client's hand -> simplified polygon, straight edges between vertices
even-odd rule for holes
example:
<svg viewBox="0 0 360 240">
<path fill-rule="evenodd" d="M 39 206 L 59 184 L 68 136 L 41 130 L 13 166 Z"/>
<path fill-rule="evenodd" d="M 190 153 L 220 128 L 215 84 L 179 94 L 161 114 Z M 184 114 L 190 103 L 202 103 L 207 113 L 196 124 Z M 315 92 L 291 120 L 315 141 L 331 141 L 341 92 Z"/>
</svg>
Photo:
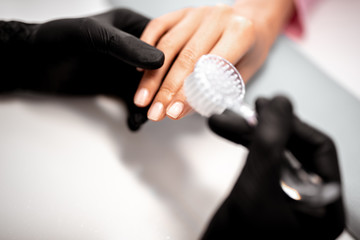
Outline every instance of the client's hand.
<svg viewBox="0 0 360 240">
<path fill-rule="evenodd" d="M 254 128 L 250 127 L 244 119 L 231 112 L 213 116 L 209 120 L 210 128 L 218 134 L 234 142 L 242 144 L 249 148 L 249 152 L 246 163 L 233 189 L 214 216 L 203 237 L 205 239 L 334 239 L 344 230 L 344 211 L 341 196 L 324 207 L 312 207 L 292 199 L 285 194 L 280 186 L 280 167 L 284 160 L 283 155 L 285 148 L 291 151 L 302 164 L 304 168 L 319 175 L 326 182 L 336 182 L 340 184 L 340 176 L 336 151 L 333 141 L 321 132 L 302 122 L 293 115 L 291 103 L 285 97 L 276 97 L 270 100 L 262 99 L 257 100 L 258 125 Z"/>
<path fill-rule="evenodd" d="M 129 127 L 134 130 L 147 120 L 146 109 L 139 108 L 134 105 L 132 99 L 142 75 L 136 71 L 136 67 L 147 69 L 159 68 L 163 64 L 164 56 L 162 52 L 138 39 L 150 19 L 126 9 L 117 9 L 102 14 L 83 18 L 53 20 L 42 24 L 19 24 L 23 36 L 21 41 L 11 41 L 7 43 L 11 50 L 8 54 L 14 59 L 11 64 L 12 71 L 8 81 L 8 85 L 0 87 L 3 91 L 20 89 L 48 93 L 75 95 L 86 95 L 103 94 L 118 97 L 125 101 L 129 110 Z"/>
<path fill-rule="evenodd" d="M 142 34 L 141 39 L 163 51 L 165 55 L 164 65 L 160 69 L 153 71 L 145 71 L 134 99 L 135 105 L 143 107 L 151 105 L 148 114 L 148 118 L 154 121 L 160 121 L 166 116 L 178 120 L 193 110 L 187 102 L 182 88 L 185 79 L 193 70 L 196 62 L 203 54 L 213 54 L 221 56 L 235 65 L 242 75 L 245 82 L 258 70 L 267 57 L 268 52 L 281 29 L 293 12 L 293 0 L 237 0 L 233 7 L 222 4 L 183 9 L 163 15 L 151 21 Z"/>
</svg>

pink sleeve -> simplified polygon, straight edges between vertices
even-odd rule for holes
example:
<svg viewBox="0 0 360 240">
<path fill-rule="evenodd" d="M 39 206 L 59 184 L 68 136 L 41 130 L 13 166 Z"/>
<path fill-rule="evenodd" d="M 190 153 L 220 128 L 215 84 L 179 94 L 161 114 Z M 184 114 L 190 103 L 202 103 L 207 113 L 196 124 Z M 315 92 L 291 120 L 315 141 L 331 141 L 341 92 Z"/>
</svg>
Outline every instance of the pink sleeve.
<svg viewBox="0 0 360 240">
<path fill-rule="evenodd" d="M 319 0 L 294 0 L 295 6 L 295 12 L 293 16 L 285 27 L 285 34 L 291 38 L 296 39 L 301 38 L 304 34 L 306 26 L 306 18 L 309 12 L 309 11 L 315 3 L 315 2 L 319 2 Z"/>
</svg>

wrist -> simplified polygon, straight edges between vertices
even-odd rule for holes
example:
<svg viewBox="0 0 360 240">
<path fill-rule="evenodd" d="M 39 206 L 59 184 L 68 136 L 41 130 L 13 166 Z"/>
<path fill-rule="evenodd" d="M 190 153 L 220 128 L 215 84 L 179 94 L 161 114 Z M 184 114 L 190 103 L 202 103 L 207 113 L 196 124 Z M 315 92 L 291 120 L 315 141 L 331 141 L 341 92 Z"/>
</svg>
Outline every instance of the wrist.
<svg viewBox="0 0 360 240">
<path fill-rule="evenodd" d="M 253 21 L 256 30 L 264 34 L 266 38 L 270 39 L 271 44 L 281 32 L 293 15 L 295 11 L 295 7 L 294 0 L 274 0 L 270 1 L 266 0 L 236 0 L 233 6 L 236 13 L 245 17 Z"/>
</svg>

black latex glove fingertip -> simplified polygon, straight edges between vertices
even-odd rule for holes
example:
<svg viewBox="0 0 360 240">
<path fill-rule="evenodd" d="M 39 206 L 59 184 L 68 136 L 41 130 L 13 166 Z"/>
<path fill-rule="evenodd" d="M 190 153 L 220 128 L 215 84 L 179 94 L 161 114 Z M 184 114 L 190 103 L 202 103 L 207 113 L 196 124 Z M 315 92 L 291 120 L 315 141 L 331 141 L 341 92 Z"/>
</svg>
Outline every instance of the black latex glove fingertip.
<svg viewBox="0 0 360 240">
<path fill-rule="evenodd" d="M 109 40 L 109 44 L 105 46 L 103 40 L 97 43 L 99 49 L 105 48 L 112 56 L 130 65 L 135 67 L 139 67 L 145 69 L 155 69 L 159 68 L 163 65 L 165 57 L 163 52 L 156 48 L 142 41 L 136 37 L 128 33 L 121 31 L 114 30 L 112 27 L 107 30 L 112 34 L 112 38 Z"/>
<path fill-rule="evenodd" d="M 270 100 L 264 97 L 260 97 L 256 99 L 255 104 L 256 112 L 262 111 L 261 110 Z"/>
<path fill-rule="evenodd" d="M 285 119 L 290 119 L 292 118 L 288 115 L 292 115 L 293 109 L 292 103 L 290 101 L 286 96 L 278 95 L 271 99 L 263 98 L 262 97 L 257 99 L 255 104 L 256 106 L 256 112 L 257 110 L 259 120 L 262 118 L 264 118 L 263 121 L 267 122 L 267 120 L 270 116 L 274 115 L 280 115 L 284 116 L 282 117 L 277 121 L 281 121 Z M 263 115 L 266 116 L 266 117 L 263 117 Z"/>
<path fill-rule="evenodd" d="M 271 100 L 277 105 L 275 106 L 283 112 L 287 113 L 291 113 L 293 112 L 293 108 L 292 104 L 289 99 L 285 96 L 280 95 L 273 98 L 275 99 Z"/>
<path fill-rule="evenodd" d="M 217 134 L 233 142 L 247 146 L 251 140 L 253 129 L 248 123 L 245 119 L 233 112 L 228 110 L 226 110 L 223 114 L 219 115 L 213 115 L 208 119 L 208 123 L 211 130 Z"/>
<path fill-rule="evenodd" d="M 130 130 L 136 132 L 134 131 L 138 131 L 143 124 L 147 121 L 147 117 L 146 114 L 140 113 L 131 113 L 133 114 L 129 114 L 129 116 L 127 120 L 127 123 Z"/>
<path fill-rule="evenodd" d="M 268 148 L 273 149 L 280 147 L 281 149 L 287 141 L 290 133 L 292 129 L 292 122 L 293 118 L 292 110 L 292 106 L 290 102 L 286 97 L 281 96 L 277 96 L 270 100 L 259 99 L 256 103 L 258 110 L 258 115 L 259 123 L 256 129 L 255 137 L 257 140 L 258 147 L 266 149 Z"/>
<path fill-rule="evenodd" d="M 141 63 L 138 67 L 151 70 L 160 68 L 163 64 L 165 59 L 165 57 L 164 53 L 159 50 L 151 48 L 150 48 L 146 50 L 144 48 L 144 55 L 143 53 L 144 59 L 142 59 Z"/>
</svg>

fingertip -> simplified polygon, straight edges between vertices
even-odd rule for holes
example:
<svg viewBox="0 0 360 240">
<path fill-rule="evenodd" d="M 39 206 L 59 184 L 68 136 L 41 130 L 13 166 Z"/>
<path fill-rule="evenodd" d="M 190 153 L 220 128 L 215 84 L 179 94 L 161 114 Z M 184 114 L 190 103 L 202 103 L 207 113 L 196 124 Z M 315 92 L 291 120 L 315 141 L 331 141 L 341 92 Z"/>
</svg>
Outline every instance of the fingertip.
<svg viewBox="0 0 360 240">
<path fill-rule="evenodd" d="M 291 101 L 286 96 L 282 95 L 278 95 L 270 99 L 264 97 L 260 97 L 257 99 L 255 104 L 257 112 L 259 112 L 263 109 L 270 105 L 271 106 L 270 108 L 281 112 L 282 113 L 292 113 L 293 111 L 293 107 Z"/>
<path fill-rule="evenodd" d="M 162 120 L 165 116 L 164 111 L 164 107 L 163 103 L 159 102 L 155 102 L 150 108 L 147 115 L 148 119 L 152 120 L 153 121 L 158 121 Z"/>
<path fill-rule="evenodd" d="M 256 135 L 257 143 L 258 147 L 268 154 L 276 154 L 280 152 L 285 146 L 287 142 L 291 132 L 293 123 L 292 106 L 290 102 L 286 97 L 282 96 L 276 96 L 270 100 L 262 98 L 259 98 L 256 103 L 258 109 L 259 115 L 259 122 L 258 126 L 256 130 Z"/>
<path fill-rule="evenodd" d="M 270 100 L 264 97 L 260 97 L 256 99 L 255 106 L 257 112 L 261 111 L 261 110 L 269 101 Z"/>
<path fill-rule="evenodd" d="M 152 57 L 154 65 L 152 66 L 153 68 L 151 69 L 157 69 L 161 67 L 162 67 L 162 64 L 163 66 L 165 60 L 165 56 L 163 52 L 157 49 L 155 49 L 154 54 Z"/>
<path fill-rule="evenodd" d="M 134 99 L 134 104 L 139 107 L 144 107 L 148 105 L 149 97 L 149 90 L 146 88 L 139 88 L 135 94 Z"/>
<path fill-rule="evenodd" d="M 293 107 L 291 102 L 286 96 L 282 95 L 277 95 L 279 96 L 275 96 L 272 101 L 274 107 L 278 108 L 279 109 L 284 112 L 288 113 L 292 113 L 293 111 Z"/>
<path fill-rule="evenodd" d="M 227 110 L 222 114 L 214 114 L 208 118 L 208 123 L 209 127 L 212 131 L 220 136 L 225 138 L 233 142 L 245 145 L 249 143 L 253 130 L 253 129 L 248 123 L 245 119 L 233 112 L 228 110 Z"/>
<path fill-rule="evenodd" d="M 136 114 L 132 115 L 128 117 L 127 123 L 130 130 L 136 132 L 134 131 L 138 131 L 143 124 L 147 121 L 147 116 L 139 113 Z"/>
<path fill-rule="evenodd" d="M 140 68 L 147 69 L 151 70 L 160 68 L 164 64 L 165 58 L 165 56 L 163 52 L 149 45 L 147 45 L 149 46 L 142 51 L 139 56 L 141 58 L 137 67 Z"/>
<path fill-rule="evenodd" d="M 159 68 L 163 65 L 165 57 L 163 52 L 156 48 L 142 41 L 134 36 L 120 30 L 114 28 L 110 28 L 111 33 L 113 34 L 110 40 L 108 45 L 101 47 L 102 48 L 108 48 L 107 52 L 111 55 L 124 62 L 132 66 L 145 69 L 155 69 Z M 99 42 L 98 45 L 104 45 L 104 42 Z"/>
<path fill-rule="evenodd" d="M 184 111 L 185 106 L 183 102 L 179 101 L 175 101 L 175 102 L 169 105 L 166 111 L 166 115 L 170 117 L 170 118 L 175 120 L 179 118 L 182 114 Z"/>
</svg>

